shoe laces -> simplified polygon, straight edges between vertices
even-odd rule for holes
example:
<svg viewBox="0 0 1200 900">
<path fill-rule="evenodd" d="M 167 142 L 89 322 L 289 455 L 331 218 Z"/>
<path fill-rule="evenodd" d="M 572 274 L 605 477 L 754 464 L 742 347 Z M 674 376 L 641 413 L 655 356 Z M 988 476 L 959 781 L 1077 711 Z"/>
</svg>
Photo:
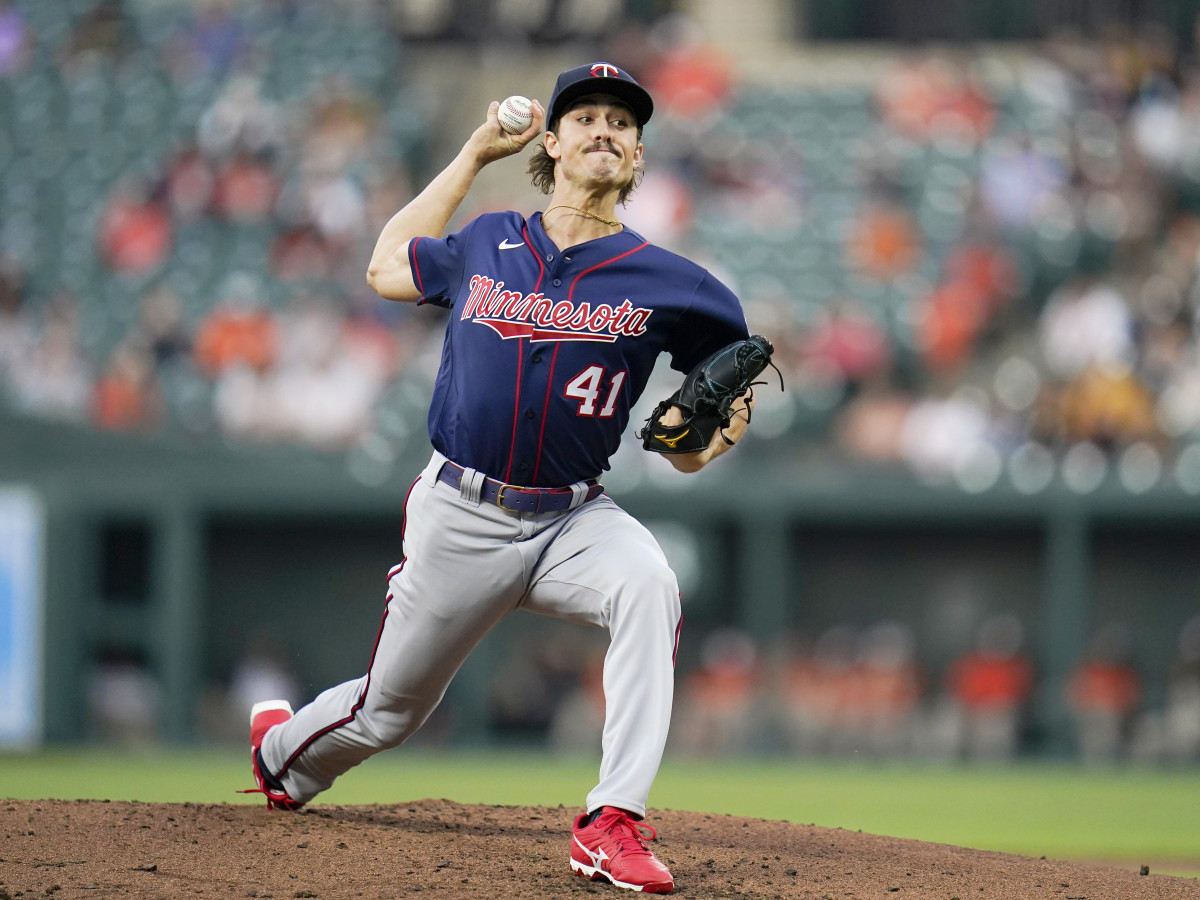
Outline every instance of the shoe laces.
<svg viewBox="0 0 1200 900">
<path fill-rule="evenodd" d="M 296 801 L 285 793 L 263 788 L 254 788 L 237 791 L 243 794 L 262 794 L 266 799 L 268 808 L 295 811 L 301 809 L 303 804 Z"/>
<path fill-rule="evenodd" d="M 622 853 L 651 854 L 645 842 L 656 840 L 658 832 L 651 826 L 637 823 L 622 811 L 616 810 L 603 814 L 596 822 L 597 827 L 615 838 Z M 649 833 L 644 835 L 643 829 Z"/>
</svg>

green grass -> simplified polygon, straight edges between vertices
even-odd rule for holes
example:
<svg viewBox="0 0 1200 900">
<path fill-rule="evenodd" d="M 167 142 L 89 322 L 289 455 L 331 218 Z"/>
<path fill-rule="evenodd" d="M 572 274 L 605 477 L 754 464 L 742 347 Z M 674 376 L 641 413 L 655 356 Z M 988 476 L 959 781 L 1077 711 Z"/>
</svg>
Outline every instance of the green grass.
<svg viewBox="0 0 1200 900">
<path fill-rule="evenodd" d="M 905 765 L 852 765 L 776 760 L 691 763 L 670 762 L 663 766 L 651 797 L 651 806 L 782 820 L 1049 858 L 1157 864 L 1154 870 L 1192 876 L 1200 874 L 1200 847 L 1196 842 L 1196 797 L 1200 795 L 1200 771 L 1126 768 L 1096 771 L 1069 765 L 1024 764 L 994 768 Z M 596 761 L 535 753 L 401 750 L 383 754 L 343 777 L 319 802 L 333 804 L 396 803 L 430 796 L 468 803 L 579 806 L 596 777 Z M 24 799 L 102 799 L 156 802 L 261 802 L 257 797 L 234 793 L 249 783 L 245 753 L 226 750 L 125 753 L 74 748 L 27 755 L 0 756 L 0 797 Z"/>
</svg>

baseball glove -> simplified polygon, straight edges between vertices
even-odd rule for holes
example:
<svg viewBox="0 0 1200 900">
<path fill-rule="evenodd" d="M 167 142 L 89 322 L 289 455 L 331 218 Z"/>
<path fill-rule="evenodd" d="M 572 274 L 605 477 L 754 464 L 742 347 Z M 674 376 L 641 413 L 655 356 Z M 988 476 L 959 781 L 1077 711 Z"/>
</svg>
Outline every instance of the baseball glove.
<svg viewBox="0 0 1200 900">
<path fill-rule="evenodd" d="M 753 380 L 772 363 L 773 346 L 764 336 L 754 335 L 747 339 L 737 341 L 717 351 L 696 365 L 685 378 L 679 390 L 658 404 L 638 434 L 645 450 L 667 454 L 685 454 L 705 449 L 718 429 L 727 444 L 734 443 L 723 433 L 731 420 L 733 402 L 761 383 Z M 683 413 L 684 420 L 680 425 L 666 426 L 658 421 L 674 405 Z"/>
</svg>

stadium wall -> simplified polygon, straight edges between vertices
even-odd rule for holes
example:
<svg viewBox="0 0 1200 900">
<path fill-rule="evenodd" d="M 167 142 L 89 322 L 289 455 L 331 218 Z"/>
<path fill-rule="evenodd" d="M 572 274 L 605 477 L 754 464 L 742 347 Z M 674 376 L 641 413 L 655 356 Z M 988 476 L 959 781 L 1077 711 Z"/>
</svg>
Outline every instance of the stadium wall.
<svg viewBox="0 0 1200 900">
<path fill-rule="evenodd" d="M 52 743 L 86 738 L 87 679 L 91 665 L 104 653 L 128 653 L 146 663 L 166 697 L 164 735 L 175 741 L 193 740 L 204 687 L 226 676 L 248 635 L 268 632 L 289 648 L 303 684 L 312 690 L 361 674 L 383 606 L 385 571 L 401 558 L 400 531 L 403 494 L 427 455 L 420 448 L 395 468 L 405 475 L 369 488 L 349 475 L 340 460 L 310 452 L 143 439 L 15 418 L 0 421 L 0 484 L 32 490 L 46 511 L 44 557 L 42 737 Z M 1083 495 L 1053 485 L 1032 497 L 1000 487 L 978 494 L 885 473 L 806 472 L 800 460 L 760 461 L 748 455 L 697 491 L 646 485 L 615 496 L 632 513 L 655 524 L 672 523 L 693 536 L 699 570 L 687 573 L 685 607 L 690 630 L 736 625 L 762 641 L 793 631 L 813 634 L 837 622 L 903 621 L 913 627 L 927 668 L 944 666 L 969 624 L 992 612 L 1012 612 L 1027 625 L 1043 686 L 1035 715 L 1042 748 L 1051 753 L 1069 740 L 1061 689 L 1097 624 L 1120 619 L 1133 629 L 1137 659 L 1153 694 L 1165 677 L 1175 637 L 1200 595 L 1200 564 L 1192 551 L 1200 534 L 1200 511 L 1193 496 L 1161 485 L 1138 496 L 1112 482 Z M 494 658 L 469 664 L 453 689 L 464 736 L 486 740 L 480 696 Z"/>
</svg>

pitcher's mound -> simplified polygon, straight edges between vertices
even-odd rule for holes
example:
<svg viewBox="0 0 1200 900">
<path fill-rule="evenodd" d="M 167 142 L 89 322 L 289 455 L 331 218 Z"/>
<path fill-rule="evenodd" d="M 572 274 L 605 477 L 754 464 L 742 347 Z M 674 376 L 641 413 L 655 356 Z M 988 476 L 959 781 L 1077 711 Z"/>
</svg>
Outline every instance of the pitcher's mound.
<svg viewBox="0 0 1200 900">
<path fill-rule="evenodd" d="M 573 808 L 474 806 L 433 799 L 388 806 L 314 806 L 298 813 L 271 811 L 261 806 L 0 800 L 0 899 L 101 897 L 366 898 L 438 897 L 495 900 L 592 896 L 619 898 L 631 893 L 572 875 L 567 864 Z M 1200 897 L 1200 882 L 1118 867 L 1093 866 L 980 851 L 797 824 L 686 812 L 652 810 L 649 820 L 660 832 L 652 848 L 675 875 L 677 895 L 686 897 L 839 900 L 843 898 L 1071 900 L 1169 900 Z"/>
</svg>

